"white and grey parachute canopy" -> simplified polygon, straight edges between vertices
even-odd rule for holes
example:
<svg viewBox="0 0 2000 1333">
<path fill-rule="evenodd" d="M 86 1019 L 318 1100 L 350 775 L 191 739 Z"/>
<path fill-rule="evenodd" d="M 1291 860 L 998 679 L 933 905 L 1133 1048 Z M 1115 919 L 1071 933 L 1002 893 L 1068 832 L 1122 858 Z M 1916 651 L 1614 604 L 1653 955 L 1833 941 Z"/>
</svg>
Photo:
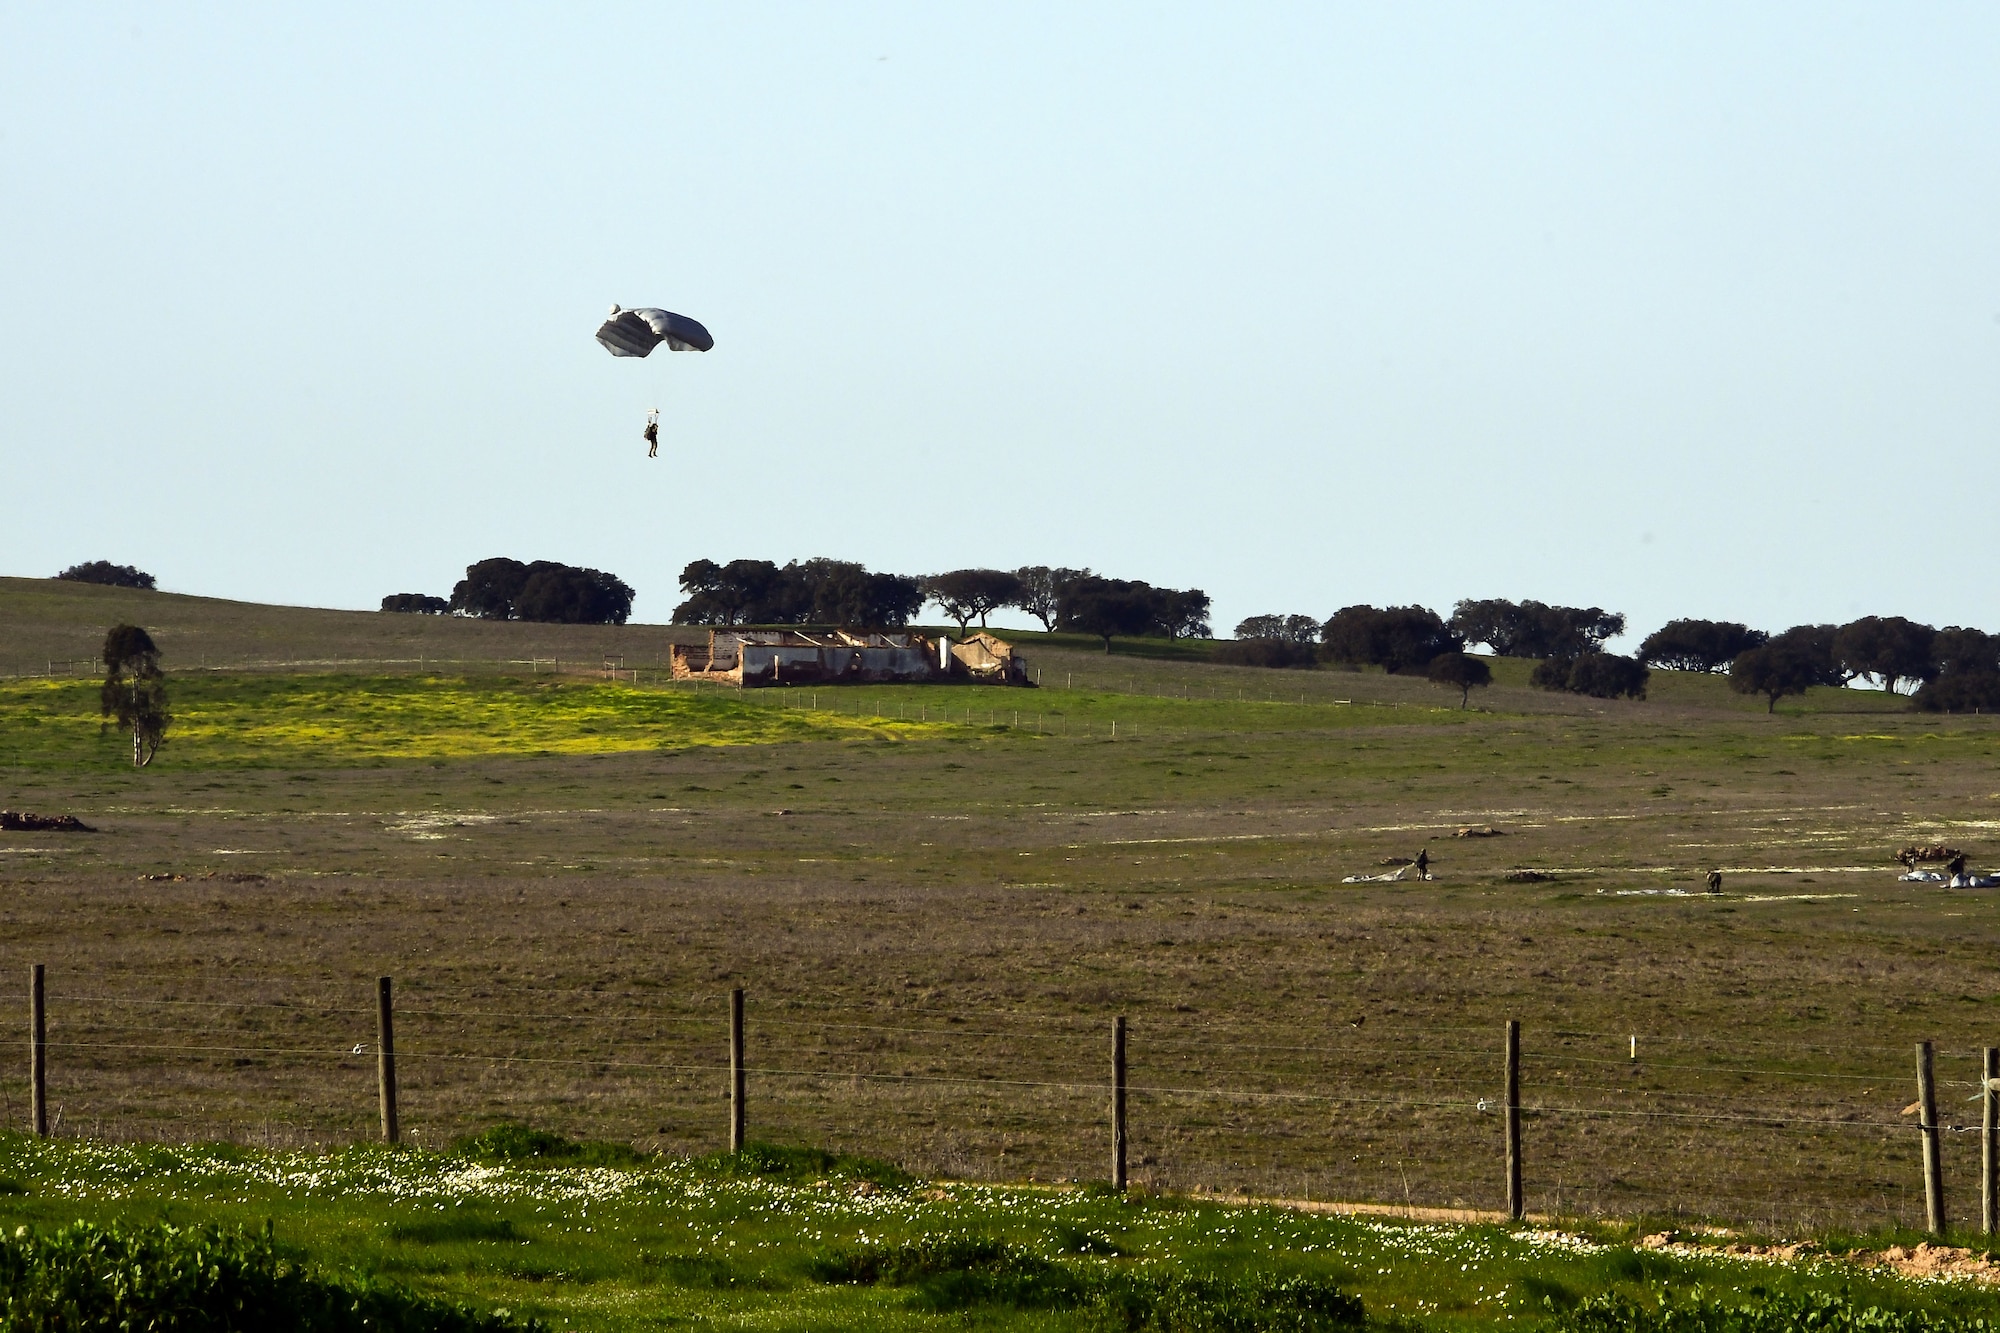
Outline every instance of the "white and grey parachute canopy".
<svg viewBox="0 0 2000 1333">
<path fill-rule="evenodd" d="M 610 316 L 597 331 L 595 339 L 616 357 L 645 357 L 663 341 L 673 351 L 707 351 L 713 347 L 713 339 L 704 326 L 694 319 L 659 308 L 623 309 L 613 304 Z"/>
</svg>

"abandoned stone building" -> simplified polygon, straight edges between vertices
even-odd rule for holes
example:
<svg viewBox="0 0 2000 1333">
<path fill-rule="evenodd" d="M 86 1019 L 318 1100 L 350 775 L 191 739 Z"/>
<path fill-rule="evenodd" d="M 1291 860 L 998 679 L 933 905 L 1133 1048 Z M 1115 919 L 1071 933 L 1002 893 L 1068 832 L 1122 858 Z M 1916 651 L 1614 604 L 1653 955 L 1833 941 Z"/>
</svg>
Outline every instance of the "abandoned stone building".
<svg viewBox="0 0 2000 1333">
<path fill-rule="evenodd" d="M 674 644 L 670 658 L 674 679 L 727 683 L 745 688 L 805 684 L 940 683 L 957 680 L 1010 685 L 1031 684 L 1025 664 L 1011 644 L 981 630 L 955 643 L 948 635 L 934 639 L 914 632 L 868 632 L 777 629 L 718 629 L 710 631 L 707 646 Z"/>
</svg>

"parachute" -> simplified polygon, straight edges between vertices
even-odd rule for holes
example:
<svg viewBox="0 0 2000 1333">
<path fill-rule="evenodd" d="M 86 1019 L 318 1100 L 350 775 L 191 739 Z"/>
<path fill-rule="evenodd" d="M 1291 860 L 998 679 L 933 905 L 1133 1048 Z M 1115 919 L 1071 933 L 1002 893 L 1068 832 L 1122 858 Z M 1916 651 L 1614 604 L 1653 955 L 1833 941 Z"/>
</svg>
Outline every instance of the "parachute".
<svg viewBox="0 0 2000 1333">
<path fill-rule="evenodd" d="M 624 309 L 614 304 L 610 317 L 597 329 L 596 340 L 615 356 L 644 358 L 663 341 L 671 351 L 709 351 L 713 346 L 713 339 L 704 326 L 694 319 L 659 308 Z"/>
</svg>

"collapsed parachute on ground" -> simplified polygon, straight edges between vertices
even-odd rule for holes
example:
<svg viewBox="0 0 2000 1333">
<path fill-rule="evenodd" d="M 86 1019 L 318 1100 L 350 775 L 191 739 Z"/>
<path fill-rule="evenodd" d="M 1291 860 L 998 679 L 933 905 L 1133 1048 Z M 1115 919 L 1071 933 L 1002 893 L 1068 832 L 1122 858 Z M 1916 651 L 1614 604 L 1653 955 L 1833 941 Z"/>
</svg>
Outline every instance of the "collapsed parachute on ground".
<svg viewBox="0 0 2000 1333">
<path fill-rule="evenodd" d="M 598 329 L 595 339 L 616 357 L 645 357 L 663 341 L 673 351 L 709 351 L 713 346 L 713 339 L 704 326 L 691 318 L 659 308 L 642 308 L 626 310 L 614 304 L 610 316 Z"/>
</svg>

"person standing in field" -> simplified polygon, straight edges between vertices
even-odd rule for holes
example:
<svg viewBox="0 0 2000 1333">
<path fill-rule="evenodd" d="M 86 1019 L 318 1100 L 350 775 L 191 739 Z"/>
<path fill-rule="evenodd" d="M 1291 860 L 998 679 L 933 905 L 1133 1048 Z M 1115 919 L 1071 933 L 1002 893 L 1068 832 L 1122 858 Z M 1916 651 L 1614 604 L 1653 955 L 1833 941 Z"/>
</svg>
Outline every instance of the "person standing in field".
<svg viewBox="0 0 2000 1333">
<path fill-rule="evenodd" d="M 1713 869 L 1706 875 L 1706 892 L 1713 894 L 1721 893 L 1722 877 L 1719 869 Z"/>
<path fill-rule="evenodd" d="M 1420 849 L 1414 864 L 1420 880 L 1426 880 L 1430 878 L 1428 871 L 1429 859 L 1427 849 Z"/>
</svg>

